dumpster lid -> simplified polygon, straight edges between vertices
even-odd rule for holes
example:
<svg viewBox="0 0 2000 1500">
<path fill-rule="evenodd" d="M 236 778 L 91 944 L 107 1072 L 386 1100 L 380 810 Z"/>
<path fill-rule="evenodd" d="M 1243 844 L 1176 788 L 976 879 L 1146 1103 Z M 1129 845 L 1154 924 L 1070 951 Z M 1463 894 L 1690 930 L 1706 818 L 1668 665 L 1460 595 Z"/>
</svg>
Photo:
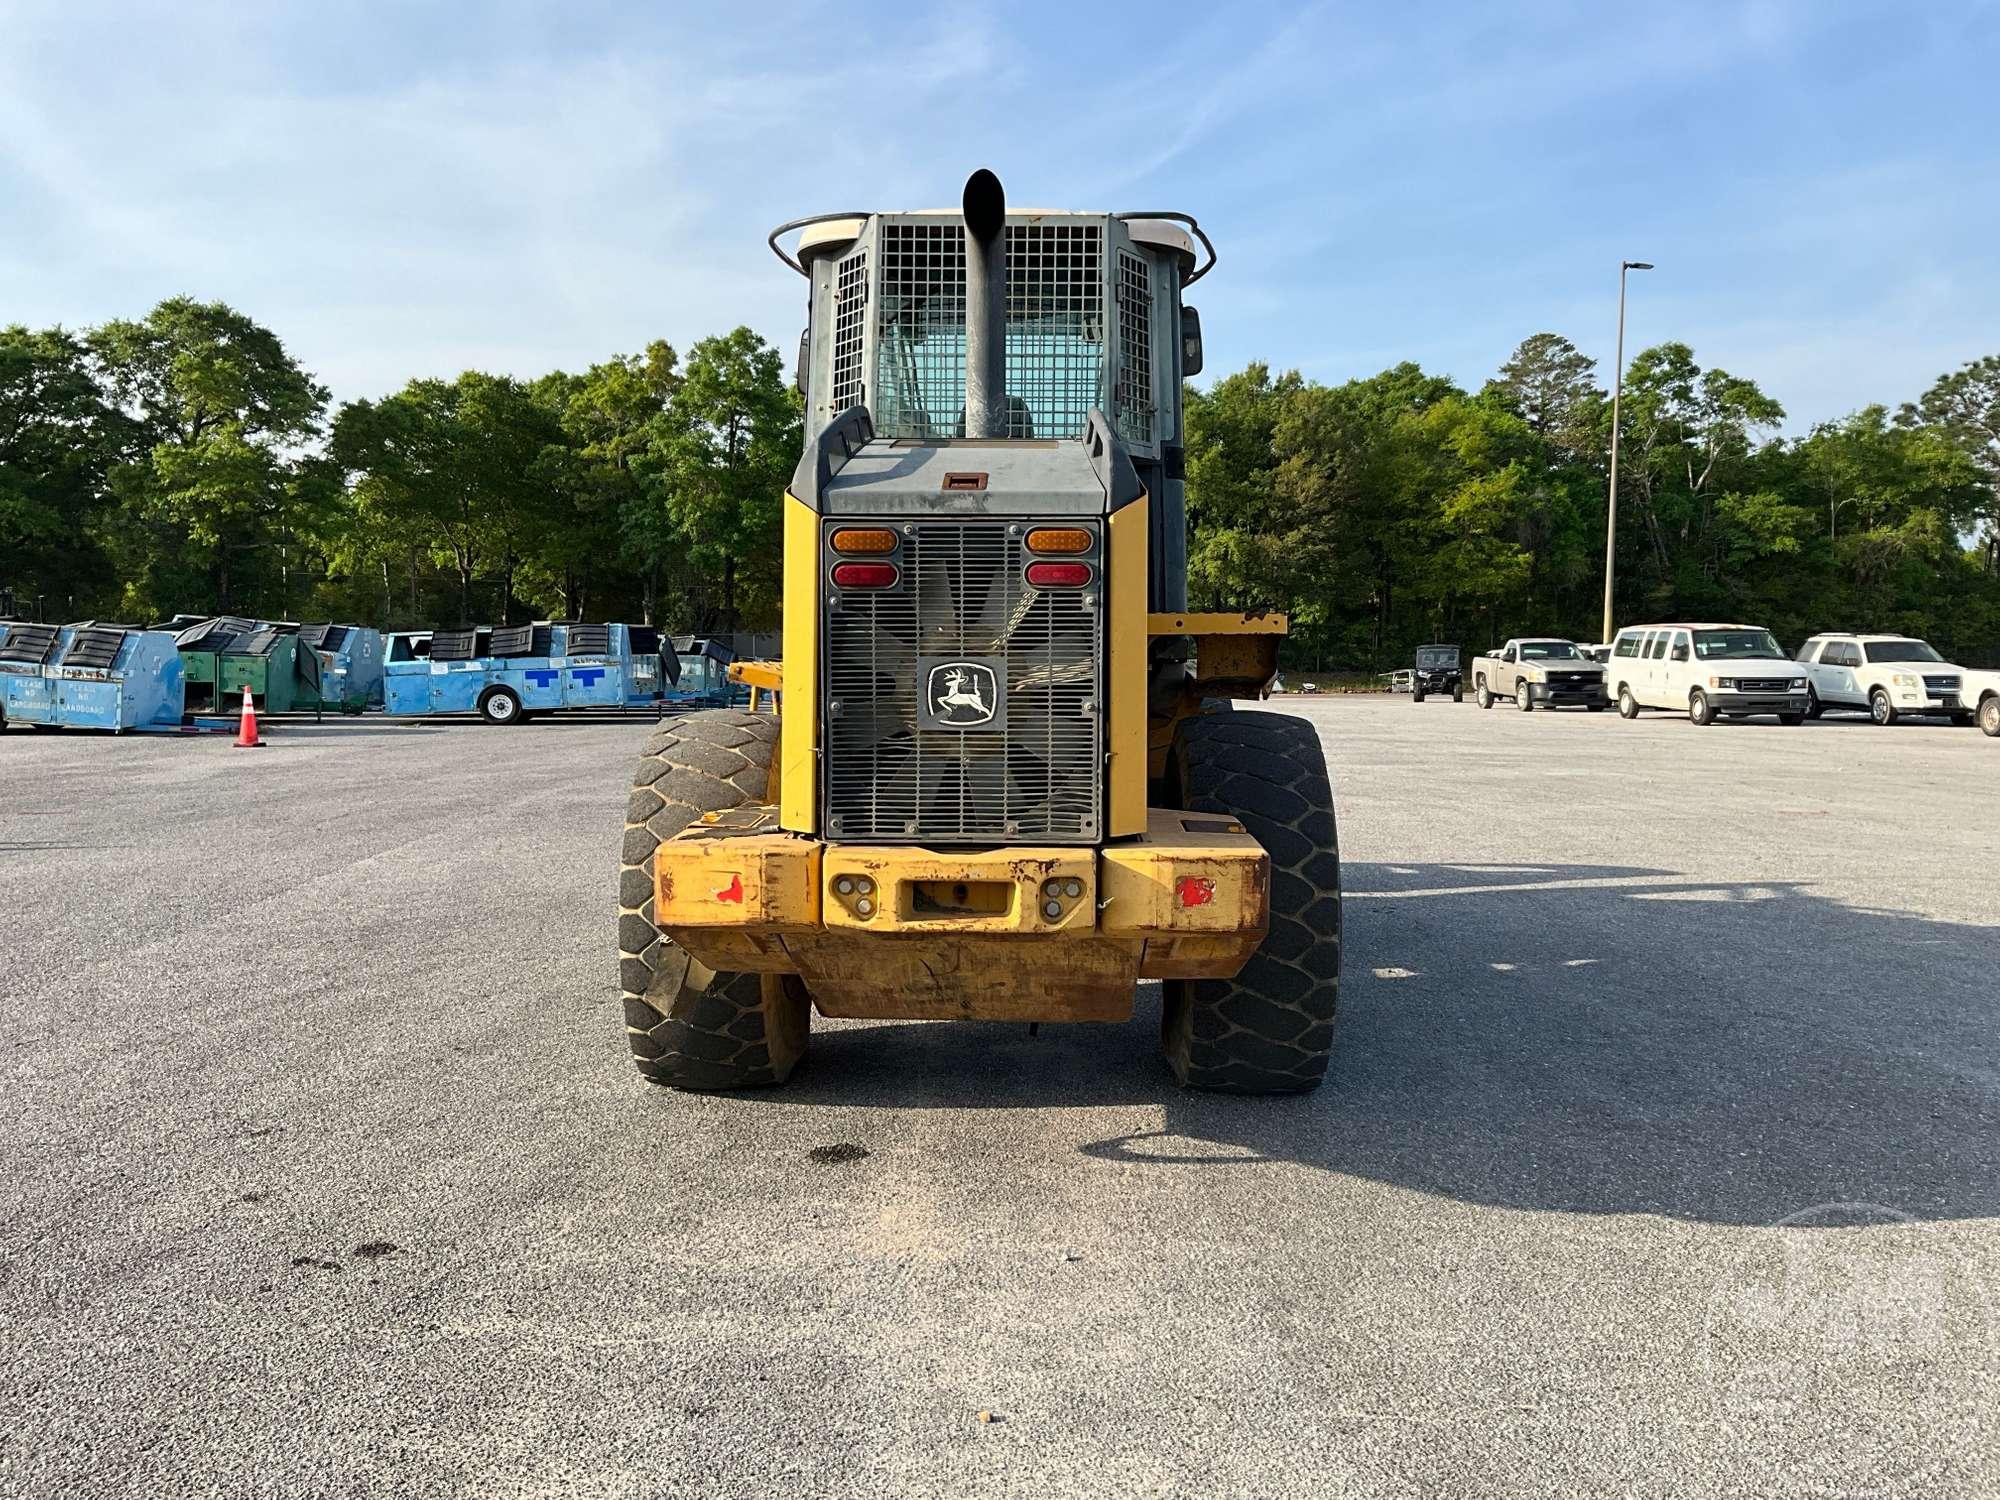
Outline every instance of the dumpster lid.
<svg viewBox="0 0 2000 1500">
<path fill-rule="evenodd" d="M 673 649 L 679 655 L 695 655 L 708 657 L 725 664 L 735 659 L 734 652 L 728 646 L 711 638 L 686 636 L 673 638 Z"/>
<path fill-rule="evenodd" d="M 553 654 L 553 631 L 549 625 L 523 625 L 504 627 L 493 627 L 491 634 L 491 654 L 497 658 L 550 658 Z"/>
<path fill-rule="evenodd" d="M 470 628 L 464 629 L 440 629 L 432 632 L 429 656 L 432 661 L 469 660 L 474 657 L 478 630 Z"/>
<path fill-rule="evenodd" d="M 223 649 L 229 654 L 238 655 L 269 656 L 280 639 L 288 633 L 275 626 L 261 625 Z"/>
<path fill-rule="evenodd" d="M 566 655 L 596 655 L 607 654 L 610 649 L 609 625 L 601 623 L 593 624 L 571 624 L 567 630 Z"/>
<path fill-rule="evenodd" d="M 301 642 L 312 649 L 333 652 L 341 651 L 352 627 L 325 622 L 304 624 L 299 627 L 298 635 Z"/>
<path fill-rule="evenodd" d="M 52 625 L 16 623 L 8 626 L 4 638 L 0 640 L 0 662 L 39 665 L 46 661 L 58 635 L 58 627 Z"/>
<path fill-rule="evenodd" d="M 86 622 L 77 627 L 57 665 L 97 669 L 107 669 L 113 666 L 125 639 L 137 627 Z"/>
<path fill-rule="evenodd" d="M 176 649 L 199 651 L 222 652 L 231 650 L 237 638 L 256 629 L 256 623 L 243 617 L 193 617 L 193 623 L 181 624 L 176 636 Z M 177 616 L 175 621 L 187 621 L 190 617 Z"/>
</svg>

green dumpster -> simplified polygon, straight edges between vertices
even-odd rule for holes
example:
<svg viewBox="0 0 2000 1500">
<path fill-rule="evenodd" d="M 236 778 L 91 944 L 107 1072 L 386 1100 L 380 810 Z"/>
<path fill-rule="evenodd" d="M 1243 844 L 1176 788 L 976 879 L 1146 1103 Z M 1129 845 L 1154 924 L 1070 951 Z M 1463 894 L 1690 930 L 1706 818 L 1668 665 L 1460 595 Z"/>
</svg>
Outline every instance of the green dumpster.
<svg viewBox="0 0 2000 1500">
<path fill-rule="evenodd" d="M 219 702 L 217 689 L 222 677 L 221 658 L 243 636 L 257 628 L 257 622 L 237 617 L 203 617 L 177 616 L 162 628 L 175 630 L 177 647 L 184 670 L 186 710 L 192 713 L 215 712 L 228 706 Z"/>
<path fill-rule="evenodd" d="M 318 693 L 317 659 L 307 652 L 309 680 L 301 682 L 297 629 L 265 624 L 238 638 L 219 655 L 218 689 L 223 707 L 240 702 L 243 689 L 248 688 L 259 711 L 278 713 L 317 706 Z"/>
</svg>

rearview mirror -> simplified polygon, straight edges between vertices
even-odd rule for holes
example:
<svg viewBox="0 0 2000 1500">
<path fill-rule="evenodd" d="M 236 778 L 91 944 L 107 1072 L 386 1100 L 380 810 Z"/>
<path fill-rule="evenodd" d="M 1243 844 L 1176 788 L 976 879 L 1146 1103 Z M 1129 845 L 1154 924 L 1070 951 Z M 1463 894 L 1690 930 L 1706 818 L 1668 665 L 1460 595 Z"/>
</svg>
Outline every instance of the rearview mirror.
<svg viewBox="0 0 2000 1500">
<path fill-rule="evenodd" d="M 1675 645 L 1671 652 L 1671 659 L 1683 662 L 1689 660 L 1689 649 L 1684 645 Z"/>
<path fill-rule="evenodd" d="M 1185 378 L 1199 374 L 1203 366 L 1203 348 L 1199 314 L 1197 309 L 1191 306 L 1184 306 L 1181 311 L 1181 336 L 1182 346 L 1181 373 Z"/>
<path fill-rule="evenodd" d="M 795 387 L 802 398 L 808 396 L 808 371 L 810 352 L 810 329 L 800 332 L 795 369 Z"/>
</svg>

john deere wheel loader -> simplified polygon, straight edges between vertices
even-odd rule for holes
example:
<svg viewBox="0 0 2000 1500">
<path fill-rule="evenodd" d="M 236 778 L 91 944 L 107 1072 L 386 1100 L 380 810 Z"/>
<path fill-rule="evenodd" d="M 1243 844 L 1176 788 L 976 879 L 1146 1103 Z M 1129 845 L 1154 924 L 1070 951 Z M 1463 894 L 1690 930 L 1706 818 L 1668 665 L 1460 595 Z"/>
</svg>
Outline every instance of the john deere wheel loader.
<svg viewBox="0 0 2000 1500">
<path fill-rule="evenodd" d="M 1341 936 L 1335 813 L 1318 733 L 1297 717 L 1217 711 L 1268 692 L 1284 618 L 1187 611 L 1181 382 L 1200 368 L 1199 318 L 1181 294 L 1214 264 L 1213 246 L 1187 215 L 1007 212 L 1000 182 L 983 170 L 967 181 L 961 212 L 848 213 L 797 221 L 772 232 L 772 247 L 811 287 L 800 363 L 810 438 L 784 501 L 783 662 L 764 670 L 780 712 L 707 711 L 669 721 L 646 743 L 630 798 L 623 849 L 620 940 L 625 1019 L 639 1070 L 654 1082 L 701 1091 L 781 1083 L 804 1055 L 812 1009 L 830 1017 L 1039 1022 L 1128 1021 L 1139 979 L 1164 981 L 1163 1050 L 1182 1084 L 1247 1093 L 1306 1091 L 1322 1080 L 1332 1041 Z"/>
</svg>

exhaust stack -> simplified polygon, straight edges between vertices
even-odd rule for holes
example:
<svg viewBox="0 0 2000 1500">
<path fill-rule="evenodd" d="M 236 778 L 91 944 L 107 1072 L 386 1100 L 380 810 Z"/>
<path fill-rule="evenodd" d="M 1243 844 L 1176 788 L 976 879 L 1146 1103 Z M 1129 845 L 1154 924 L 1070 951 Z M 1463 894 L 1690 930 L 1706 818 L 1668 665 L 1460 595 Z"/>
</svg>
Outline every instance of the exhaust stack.
<svg viewBox="0 0 2000 1500">
<path fill-rule="evenodd" d="M 1005 344 L 1007 289 L 1004 188 L 995 174 L 982 167 L 968 178 L 963 194 L 964 234 L 966 269 L 966 379 L 965 434 L 968 438 L 1003 438 L 1009 435 L 1005 372 Z"/>
</svg>

